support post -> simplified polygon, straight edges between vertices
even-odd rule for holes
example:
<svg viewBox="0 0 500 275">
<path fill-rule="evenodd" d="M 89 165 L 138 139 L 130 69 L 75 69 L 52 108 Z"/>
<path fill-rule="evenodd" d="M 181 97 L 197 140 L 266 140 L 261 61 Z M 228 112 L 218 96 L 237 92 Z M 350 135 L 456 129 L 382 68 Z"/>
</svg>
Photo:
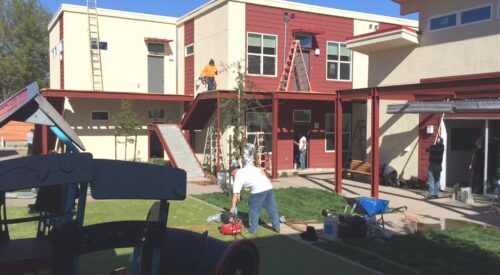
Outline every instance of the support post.
<svg viewBox="0 0 500 275">
<path fill-rule="evenodd" d="M 220 172 L 220 160 L 221 146 L 220 142 L 221 136 L 221 124 L 220 122 L 221 118 L 220 107 L 220 97 L 219 92 L 215 92 L 217 93 L 217 159 L 216 163 L 217 167 L 215 171 Z"/>
<path fill-rule="evenodd" d="M 343 118 L 342 114 L 343 110 L 342 101 L 337 93 L 337 98 L 335 102 L 335 111 L 334 109 L 335 117 L 335 147 L 336 152 L 335 173 L 335 191 L 338 195 L 342 193 L 342 174 L 343 162 L 342 158 L 343 152 L 342 129 L 343 125 L 342 124 Z"/>
<path fill-rule="evenodd" d="M 44 155 L 48 154 L 48 126 L 46 125 L 42 125 L 42 154 Z"/>
<path fill-rule="evenodd" d="M 276 97 L 276 93 L 273 94 L 272 105 L 272 113 L 273 117 L 272 132 L 272 179 L 274 179 L 278 178 L 278 171 L 277 173 L 278 167 L 278 114 L 279 110 L 278 105 L 278 98 Z"/>
<path fill-rule="evenodd" d="M 484 165 L 483 186 L 483 194 L 485 195 L 487 194 L 488 180 L 488 171 L 489 167 L 488 163 L 489 155 L 489 139 L 490 133 L 489 129 L 490 123 L 489 119 L 485 120 L 485 130 L 483 146 L 484 146 Z"/>
<path fill-rule="evenodd" d="M 375 198 L 379 198 L 379 162 L 380 154 L 379 137 L 380 133 L 379 124 L 379 97 L 377 88 L 372 88 L 371 93 L 371 110 L 372 114 L 371 121 L 371 160 L 372 164 L 371 171 L 371 196 Z"/>
</svg>

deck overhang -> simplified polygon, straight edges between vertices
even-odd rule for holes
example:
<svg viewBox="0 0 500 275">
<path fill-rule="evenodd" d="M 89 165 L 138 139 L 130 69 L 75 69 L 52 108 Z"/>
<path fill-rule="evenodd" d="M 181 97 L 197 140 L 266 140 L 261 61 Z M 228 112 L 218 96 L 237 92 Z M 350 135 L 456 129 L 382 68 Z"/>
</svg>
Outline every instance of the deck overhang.
<svg viewBox="0 0 500 275">
<path fill-rule="evenodd" d="M 397 27 L 385 29 L 374 32 L 346 38 L 347 48 L 351 50 L 366 54 L 378 51 L 411 46 L 416 46 L 419 44 L 418 33 L 415 29 L 405 26 L 397 26 Z"/>
<path fill-rule="evenodd" d="M 93 99 L 99 99 L 122 100 L 140 100 L 163 101 L 168 101 L 189 102 L 193 101 L 193 97 L 188 95 L 157 94 L 149 93 L 118 92 L 94 91 L 68 90 L 45 89 L 41 91 L 42 95 L 48 98 L 70 98 Z"/>
</svg>

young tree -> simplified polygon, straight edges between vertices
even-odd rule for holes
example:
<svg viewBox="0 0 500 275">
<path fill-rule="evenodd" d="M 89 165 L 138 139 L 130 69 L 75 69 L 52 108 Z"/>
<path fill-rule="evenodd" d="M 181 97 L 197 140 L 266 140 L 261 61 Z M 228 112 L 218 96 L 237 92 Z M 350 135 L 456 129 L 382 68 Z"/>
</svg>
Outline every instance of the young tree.
<svg viewBox="0 0 500 275">
<path fill-rule="evenodd" d="M 0 0 L 0 101 L 2 101 L 21 88 L 34 81 L 37 81 L 40 87 L 48 87 L 48 82 L 49 60 L 48 56 L 49 52 L 48 33 L 47 26 L 52 15 L 41 5 L 39 0 Z"/>
<path fill-rule="evenodd" d="M 113 118 L 113 124 L 115 128 L 115 160 L 117 157 L 117 136 L 125 136 L 125 148 L 124 159 L 127 160 L 127 155 L 128 143 L 133 143 L 135 147 L 134 148 L 134 162 L 136 158 L 136 153 L 137 135 L 140 128 L 142 124 L 137 115 L 133 110 L 133 106 L 131 101 L 126 100 L 121 102 L 121 109 Z M 128 137 L 133 136 L 133 139 Z"/>
</svg>

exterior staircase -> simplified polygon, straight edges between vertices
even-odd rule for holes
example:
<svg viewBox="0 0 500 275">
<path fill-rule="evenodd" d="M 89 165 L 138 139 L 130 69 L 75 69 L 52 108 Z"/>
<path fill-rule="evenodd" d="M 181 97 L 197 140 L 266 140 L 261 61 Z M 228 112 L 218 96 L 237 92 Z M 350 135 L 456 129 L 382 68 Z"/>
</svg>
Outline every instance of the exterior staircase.
<svg viewBox="0 0 500 275">
<path fill-rule="evenodd" d="M 194 154 L 190 146 L 186 140 L 178 125 L 174 124 L 153 124 L 152 127 L 156 133 L 164 149 L 169 157 L 170 161 L 174 167 L 182 169 L 186 171 L 188 180 L 192 181 L 193 180 L 203 179 L 205 175 L 200 163 Z"/>
</svg>

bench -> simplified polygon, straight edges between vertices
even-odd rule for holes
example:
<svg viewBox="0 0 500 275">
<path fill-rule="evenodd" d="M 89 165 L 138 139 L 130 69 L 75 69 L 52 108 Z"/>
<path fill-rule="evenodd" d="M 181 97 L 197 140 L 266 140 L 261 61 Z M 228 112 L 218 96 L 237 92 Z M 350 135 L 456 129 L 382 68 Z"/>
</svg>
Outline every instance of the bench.
<svg viewBox="0 0 500 275">
<path fill-rule="evenodd" d="M 343 168 L 343 173 L 350 173 L 350 177 L 352 180 L 353 174 L 359 174 L 367 176 L 371 175 L 372 164 L 369 162 L 367 162 L 359 160 L 352 160 L 350 163 L 348 168 Z M 383 169 L 385 165 L 386 164 L 380 164 L 379 167 L 379 174 L 381 178 L 383 174 Z"/>
</svg>

